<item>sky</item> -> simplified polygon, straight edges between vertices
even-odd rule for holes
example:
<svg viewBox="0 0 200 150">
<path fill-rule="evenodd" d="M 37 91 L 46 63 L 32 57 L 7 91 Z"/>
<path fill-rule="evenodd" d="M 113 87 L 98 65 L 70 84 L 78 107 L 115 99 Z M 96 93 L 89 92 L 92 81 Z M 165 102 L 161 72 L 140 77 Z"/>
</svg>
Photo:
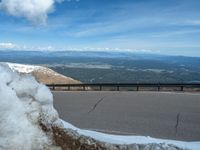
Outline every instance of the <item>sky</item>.
<svg viewBox="0 0 200 150">
<path fill-rule="evenodd" d="M 127 51 L 153 53 L 172 55 L 200 56 L 200 0 L 39 0 L 0 0 L 0 50 L 47 50 L 51 51 L 60 50 L 81 50 L 86 51 L 90 50 L 99 51 Z"/>
</svg>

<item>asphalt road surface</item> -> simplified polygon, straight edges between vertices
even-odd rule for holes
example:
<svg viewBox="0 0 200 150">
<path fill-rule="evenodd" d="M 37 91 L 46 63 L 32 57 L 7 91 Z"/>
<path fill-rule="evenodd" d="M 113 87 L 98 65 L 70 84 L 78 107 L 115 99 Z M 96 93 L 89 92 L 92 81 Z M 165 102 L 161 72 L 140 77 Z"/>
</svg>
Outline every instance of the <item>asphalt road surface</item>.
<svg viewBox="0 0 200 150">
<path fill-rule="evenodd" d="M 94 130 L 102 132 L 114 134 L 137 135 L 142 135 L 160 138 L 175 139 L 189 141 L 200 141 L 200 94 L 184 93 L 143 92 L 102 92 L 84 91 L 82 92 L 77 91 L 73 92 L 53 92 L 54 98 L 54 105 L 62 119 L 71 123 L 80 128 Z"/>
</svg>

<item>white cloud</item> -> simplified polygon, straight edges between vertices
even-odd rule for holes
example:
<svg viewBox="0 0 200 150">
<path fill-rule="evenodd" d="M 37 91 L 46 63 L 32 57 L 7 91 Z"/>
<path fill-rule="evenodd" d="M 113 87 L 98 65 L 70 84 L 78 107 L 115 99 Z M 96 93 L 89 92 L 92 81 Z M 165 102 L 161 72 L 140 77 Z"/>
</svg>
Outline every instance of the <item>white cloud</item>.
<svg viewBox="0 0 200 150">
<path fill-rule="evenodd" d="M 18 17 L 23 17 L 35 24 L 45 24 L 46 22 L 48 13 L 52 12 L 54 9 L 54 4 L 57 2 L 61 2 L 64 0 L 1 0 L 0 5 L 0 10 L 2 10 L 13 16 Z"/>
<path fill-rule="evenodd" d="M 44 46 L 34 46 L 20 45 L 12 43 L 7 42 L 3 42 L 1 43 L 0 44 L 0 50 L 22 50 L 27 51 L 31 50 L 44 51 L 54 51 L 60 48 L 56 48 L 50 45 Z"/>
<path fill-rule="evenodd" d="M 161 52 L 155 50 L 153 51 L 139 48 L 137 49 L 121 47 L 102 47 L 101 45 L 99 46 L 77 46 L 79 47 L 73 46 L 69 46 L 55 47 L 51 45 L 41 46 L 35 46 L 19 45 L 12 43 L 0 43 L 0 50 L 17 50 L 22 51 L 20 50 L 27 51 L 70 51 L 68 50 L 77 51 L 110 51 L 121 52 L 119 51 L 128 52 L 134 52 L 151 53 L 156 53 Z M 107 45 L 106 43 L 105 45 Z"/>
<path fill-rule="evenodd" d="M 144 53 L 160 53 L 160 51 L 155 49 L 154 50 L 150 50 L 153 48 L 144 47 L 135 45 L 134 49 L 131 45 L 128 45 L 128 43 L 126 43 L 129 47 L 118 45 L 119 47 L 113 47 L 113 46 L 108 44 L 113 43 L 120 43 L 120 39 L 119 41 L 109 41 L 105 43 L 101 43 L 98 45 L 78 45 L 80 46 L 74 45 L 65 45 L 61 46 L 49 45 L 39 45 L 35 46 L 31 45 L 22 45 L 15 43 L 4 43 L 0 43 L 0 50 L 8 50 L 27 51 L 104 51 L 123 52 L 127 52 Z M 138 43 L 141 45 L 142 45 L 142 43 Z M 115 44 L 116 46 L 117 46 L 117 44 Z M 152 44 L 151 47 L 153 46 Z"/>
<path fill-rule="evenodd" d="M 0 49 L 13 49 L 17 47 L 18 46 L 12 43 L 0 43 Z"/>
</svg>

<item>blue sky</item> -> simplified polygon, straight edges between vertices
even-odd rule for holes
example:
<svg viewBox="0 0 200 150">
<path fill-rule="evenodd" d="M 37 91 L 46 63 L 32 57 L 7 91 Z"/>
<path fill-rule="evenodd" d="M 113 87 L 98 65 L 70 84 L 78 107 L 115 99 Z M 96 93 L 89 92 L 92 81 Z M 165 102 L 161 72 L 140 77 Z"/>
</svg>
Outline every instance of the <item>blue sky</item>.
<svg viewBox="0 0 200 150">
<path fill-rule="evenodd" d="M 13 0 L 2 0 L 2 3 L 0 0 L 0 49 L 35 50 L 102 50 L 127 51 L 146 52 L 173 55 L 200 56 L 200 0 L 66 0 L 62 2 L 53 1 L 56 3 L 52 4 L 51 10 L 46 11 L 43 13 L 39 13 L 40 4 L 36 4 L 37 9 L 29 14 L 25 6 L 23 5 L 25 11 L 18 10 L 10 11 L 11 5 L 8 1 L 12 2 Z M 45 5 L 53 0 L 42 0 Z"/>
</svg>

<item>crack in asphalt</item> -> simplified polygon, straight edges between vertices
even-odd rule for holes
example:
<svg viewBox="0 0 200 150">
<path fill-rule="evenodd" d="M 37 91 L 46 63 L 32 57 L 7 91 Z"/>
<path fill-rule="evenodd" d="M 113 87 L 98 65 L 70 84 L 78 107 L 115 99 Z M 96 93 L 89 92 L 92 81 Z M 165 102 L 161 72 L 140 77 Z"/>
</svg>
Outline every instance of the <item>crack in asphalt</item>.
<svg viewBox="0 0 200 150">
<path fill-rule="evenodd" d="M 95 110 L 98 105 L 104 100 L 106 96 L 103 97 L 95 103 L 93 107 L 88 113 L 88 114 Z"/>
<path fill-rule="evenodd" d="M 175 134 L 177 134 L 178 130 L 178 128 L 180 120 L 180 113 L 178 113 L 176 117 L 176 121 L 175 130 Z"/>
</svg>

